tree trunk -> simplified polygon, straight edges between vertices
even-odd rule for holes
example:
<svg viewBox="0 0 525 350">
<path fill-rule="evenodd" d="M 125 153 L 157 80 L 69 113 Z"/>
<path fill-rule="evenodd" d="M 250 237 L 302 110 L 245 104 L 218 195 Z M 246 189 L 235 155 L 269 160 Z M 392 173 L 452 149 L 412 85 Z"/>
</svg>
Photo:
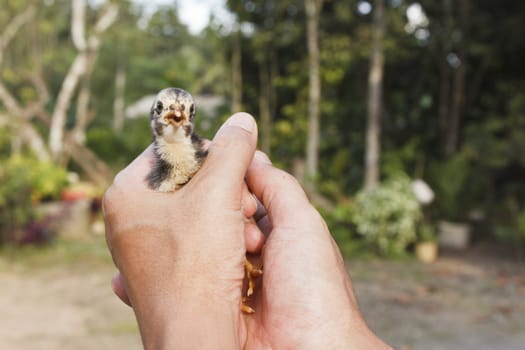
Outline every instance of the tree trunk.
<svg viewBox="0 0 525 350">
<path fill-rule="evenodd" d="M 79 80 L 84 71 L 85 67 L 87 63 L 85 54 L 79 54 L 76 58 L 63 82 L 62 87 L 58 95 L 51 122 L 49 136 L 49 148 L 54 159 L 58 160 L 62 154 L 63 148 L 63 142 L 67 112 L 68 111 Z"/>
<path fill-rule="evenodd" d="M 461 0 L 459 3 L 459 16 L 461 32 L 461 39 L 458 45 L 458 52 L 459 66 L 454 68 L 453 77 L 453 81 L 452 104 L 450 114 L 450 119 L 445 147 L 445 154 L 448 158 L 457 151 L 459 144 L 459 137 L 465 97 L 465 75 L 466 65 L 465 48 L 466 42 L 465 38 L 468 26 L 468 11 L 469 5 L 468 0 Z"/>
<path fill-rule="evenodd" d="M 270 153 L 271 131 L 271 120 L 270 81 L 268 65 L 265 59 L 259 65 L 260 86 L 259 101 L 259 110 L 261 122 L 261 133 L 260 139 L 261 141 L 260 146 L 262 151 L 269 155 Z"/>
<path fill-rule="evenodd" d="M 453 30 L 452 5 L 452 0 L 445 0 L 442 2 L 443 8 L 444 23 L 443 27 L 445 32 L 443 36 L 441 64 L 439 108 L 440 126 L 442 144 L 442 148 L 445 154 L 446 152 L 449 130 L 450 108 L 451 73 L 451 68 L 447 57 L 452 51 L 451 34 Z"/>
<path fill-rule="evenodd" d="M 123 128 L 125 116 L 125 93 L 126 75 L 125 70 L 123 65 L 119 64 L 117 68 L 115 79 L 115 97 L 113 105 L 113 129 L 116 133 L 120 133 Z"/>
<path fill-rule="evenodd" d="M 91 78 L 92 72 L 96 58 L 96 53 L 88 54 L 85 70 L 80 88 L 77 97 L 75 125 L 74 129 L 72 131 L 73 138 L 80 144 L 84 144 L 86 137 L 86 129 L 89 124 L 94 113 L 90 113 L 89 106 L 91 95 Z"/>
<path fill-rule="evenodd" d="M 64 149 L 65 129 L 66 117 L 79 81 L 82 76 L 88 72 L 89 67 L 95 59 L 100 45 L 101 35 L 115 22 L 118 12 L 118 8 L 112 4 L 108 4 L 101 12 L 101 14 L 93 28 L 93 33 L 87 40 L 84 38 L 85 30 L 85 0 L 72 0 L 72 16 L 71 29 L 73 41 L 78 53 L 69 70 L 62 84 L 52 116 L 49 135 L 49 148 L 52 156 L 55 161 L 60 161 Z"/>
<path fill-rule="evenodd" d="M 384 0 L 374 0 L 374 11 L 372 29 L 372 47 L 370 61 L 370 68 L 368 82 L 368 101 L 367 105 L 368 111 L 366 141 L 365 170 L 365 189 L 370 189 L 375 187 L 379 182 L 379 168 L 380 146 L 381 124 L 382 102 L 382 91 L 384 64 L 383 41 L 386 21 L 384 13 L 385 9 Z"/>
<path fill-rule="evenodd" d="M 242 33 L 239 27 L 233 35 L 232 63 L 232 87 L 231 85 L 232 97 L 231 95 L 232 101 L 231 108 L 233 113 L 238 112 L 242 110 L 242 87 L 243 82 L 242 75 Z"/>
<path fill-rule="evenodd" d="M 308 130 L 306 150 L 306 186 L 310 191 L 314 191 L 315 187 L 315 181 L 318 174 L 318 166 L 320 135 L 320 110 L 321 88 L 319 65 L 320 56 L 319 51 L 319 14 L 322 4 L 322 0 L 305 0 L 305 6 L 307 18 L 307 40 L 309 64 L 309 93 L 308 116 Z"/>
</svg>

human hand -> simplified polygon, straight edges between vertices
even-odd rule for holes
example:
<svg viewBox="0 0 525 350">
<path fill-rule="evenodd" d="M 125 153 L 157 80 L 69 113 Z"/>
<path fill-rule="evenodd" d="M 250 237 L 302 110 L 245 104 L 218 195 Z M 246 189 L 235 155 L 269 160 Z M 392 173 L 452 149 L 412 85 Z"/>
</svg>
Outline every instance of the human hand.
<svg viewBox="0 0 525 350">
<path fill-rule="evenodd" d="M 383 349 L 391 349 L 370 331 L 360 313 L 352 287 L 351 281 L 346 271 L 343 259 L 324 221 L 309 201 L 297 181 L 290 175 L 273 167 L 267 156 L 258 151 L 247 173 L 246 179 L 250 189 L 262 203 L 267 212 L 258 221 L 261 228 L 269 234 L 264 249 L 264 272 L 261 290 L 254 293 L 256 315 L 245 317 L 247 333 L 246 349 L 344 349 L 348 350 Z"/>
<path fill-rule="evenodd" d="M 185 344 L 192 348 L 239 348 L 243 324 L 240 317 L 241 291 L 244 274 L 244 262 L 246 250 L 257 251 L 262 244 L 262 237 L 255 225 L 246 219 L 254 214 L 257 205 L 245 186 L 244 177 L 254 154 L 257 137 L 256 124 L 247 114 L 236 114 L 219 131 L 209 147 L 209 153 L 202 167 L 187 185 L 174 193 L 161 193 L 149 189 L 144 180 L 152 165 L 153 155 L 150 147 L 114 179 L 103 200 L 108 245 L 121 275 L 117 289 L 118 293 L 134 307 L 145 348 L 184 348 Z"/>
</svg>

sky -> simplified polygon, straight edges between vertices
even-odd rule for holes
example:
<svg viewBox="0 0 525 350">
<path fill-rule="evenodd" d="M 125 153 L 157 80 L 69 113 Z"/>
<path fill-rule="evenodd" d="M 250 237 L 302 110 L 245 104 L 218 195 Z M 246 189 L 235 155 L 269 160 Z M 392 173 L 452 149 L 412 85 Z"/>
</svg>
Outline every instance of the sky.
<svg viewBox="0 0 525 350">
<path fill-rule="evenodd" d="M 232 15 L 225 9 L 225 4 L 226 0 L 180 0 L 176 1 L 172 0 L 133 0 L 137 3 L 143 4 L 145 7 L 153 10 L 156 6 L 177 3 L 179 10 L 179 16 L 181 21 L 188 26 L 189 31 L 193 34 L 197 34 L 207 25 L 211 13 L 213 12 L 217 20 L 224 23 L 228 23 L 231 19 Z"/>
</svg>

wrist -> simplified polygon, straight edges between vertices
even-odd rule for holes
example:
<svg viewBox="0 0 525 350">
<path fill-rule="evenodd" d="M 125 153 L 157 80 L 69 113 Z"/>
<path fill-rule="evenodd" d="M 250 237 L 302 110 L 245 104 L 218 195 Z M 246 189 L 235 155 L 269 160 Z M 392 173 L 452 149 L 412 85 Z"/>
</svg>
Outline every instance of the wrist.
<svg viewBox="0 0 525 350">
<path fill-rule="evenodd" d="M 192 297 L 178 296 L 169 297 L 167 301 L 159 303 L 152 308 L 135 311 L 145 349 L 203 349 L 214 348 L 235 349 L 240 347 L 238 342 L 239 318 L 239 304 L 235 308 L 223 301 L 219 302 Z"/>
</svg>

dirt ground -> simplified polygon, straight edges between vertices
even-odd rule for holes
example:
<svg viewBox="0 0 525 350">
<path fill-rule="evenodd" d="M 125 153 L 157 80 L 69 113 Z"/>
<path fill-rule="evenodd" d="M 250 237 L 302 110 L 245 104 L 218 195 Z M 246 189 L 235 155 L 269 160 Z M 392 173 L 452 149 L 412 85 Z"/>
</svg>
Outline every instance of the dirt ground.
<svg viewBox="0 0 525 350">
<path fill-rule="evenodd" d="M 397 349 L 434 350 L 525 350 L 525 268 L 516 263 L 499 258 L 480 259 L 476 256 L 453 254 L 440 258 L 435 264 L 423 265 L 414 261 L 406 262 L 348 262 L 348 268 L 352 276 L 362 311 L 370 326 L 386 341 Z"/>
<path fill-rule="evenodd" d="M 483 259 L 455 254 L 445 256 L 432 265 L 423 265 L 413 261 L 349 261 L 348 265 L 363 313 L 372 328 L 384 339 L 398 349 L 429 350 L 445 349 L 450 350 L 490 350 L 495 349 L 514 350 L 525 349 L 525 269 L 514 262 L 503 259 Z M 132 311 L 113 296 L 108 283 L 114 271 L 109 262 L 90 265 L 88 261 L 81 264 L 69 263 L 29 269 L 9 264 L 0 267 L 0 349 L 22 350 L 35 349 L 141 349 L 141 343 Z"/>
</svg>

